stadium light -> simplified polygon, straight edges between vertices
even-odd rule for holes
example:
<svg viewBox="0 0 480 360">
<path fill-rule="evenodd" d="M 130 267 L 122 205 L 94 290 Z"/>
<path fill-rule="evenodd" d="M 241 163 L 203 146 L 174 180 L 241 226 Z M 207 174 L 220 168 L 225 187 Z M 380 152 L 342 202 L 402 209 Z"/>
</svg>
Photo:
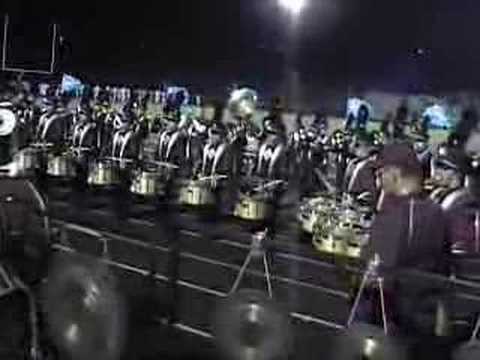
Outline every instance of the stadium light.
<svg viewBox="0 0 480 360">
<path fill-rule="evenodd" d="M 279 1 L 279 5 L 288 11 L 293 15 L 298 15 L 306 5 L 306 0 L 277 0 Z"/>
</svg>

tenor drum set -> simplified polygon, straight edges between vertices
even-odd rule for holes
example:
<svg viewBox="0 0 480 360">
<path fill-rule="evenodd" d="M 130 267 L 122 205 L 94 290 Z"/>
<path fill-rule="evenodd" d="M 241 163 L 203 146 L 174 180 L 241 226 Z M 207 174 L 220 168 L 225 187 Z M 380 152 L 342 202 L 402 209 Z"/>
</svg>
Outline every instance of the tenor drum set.
<svg viewBox="0 0 480 360">
<path fill-rule="evenodd" d="M 361 259 L 368 244 L 369 238 L 369 222 L 366 215 L 360 207 L 352 207 L 351 204 L 342 204 L 330 203 L 329 206 L 319 205 L 318 202 L 314 210 L 313 221 L 306 222 L 307 226 L 306 230 L 310 230 L 308 226 L 312 223 L 312 240 L 314 246 L 319 252 L 337 256 L 355 259 Z"/>
</svg>

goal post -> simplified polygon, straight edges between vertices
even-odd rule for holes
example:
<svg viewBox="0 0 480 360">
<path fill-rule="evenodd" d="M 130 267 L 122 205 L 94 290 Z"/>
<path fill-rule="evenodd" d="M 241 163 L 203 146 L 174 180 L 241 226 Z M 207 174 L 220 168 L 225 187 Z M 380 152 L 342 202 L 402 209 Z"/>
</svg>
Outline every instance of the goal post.
<svg viewBox="0 0 480 360">
<path fill-rule="evenodd" d="M 8 51 L 9 31 L 10 19 L 8 14 L 4 14 L 3 30 L 2 53 L 2 65 L 1 70 L 7 72 L 15 72 L 36 74 L 47 75 L 51 75 L 55 73 L 56 57 L 57 33 L 58 30 L 56 22 L 52 25 L 51 34 L 51 43 L 49 63 L 49 69 L 27 69 L 20 67 L 18 67 L 13 64 L 10 67 L 8 60 Z"/>
</svg>

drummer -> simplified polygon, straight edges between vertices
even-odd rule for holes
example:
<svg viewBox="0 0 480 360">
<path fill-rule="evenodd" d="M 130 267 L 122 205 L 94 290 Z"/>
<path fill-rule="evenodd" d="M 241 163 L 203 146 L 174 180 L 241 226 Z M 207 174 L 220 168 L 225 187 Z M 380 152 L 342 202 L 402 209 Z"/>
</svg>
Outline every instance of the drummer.
<svg viewBox="0 0 480 360">
<path fill-rule="evenodd" d="M 430 198 L 438 204 L 442 204 L 444 199 L 456 190 L 462 187 L 463 179 L 463 175 L 459 168 L 459 160 L 455 153 L 448 143 L 440 144 L 433 154 L 431 162 L 430 179 L 427 180 L 433 187 L 429 193 Z"/>
<path fill-rule="evenodd" d="M 223 104 L 216 99 L 207 99 L 202 107 L 200 116 L 192 120 L 190 135 L 191 140 L 191 155 L 193 174 L 197 174 L 201 169 L 205 154 L 204 153 L 204 147 L 207 143 L 212 144 L 217 144 L 224 140 L 226 134 L 226 130 L 222 122 L 223 110 Z"/>
<path fill-rule="evenodd" d="M 360 133 L 357 138 L 353 152 L 355 159 L 351 160 L 346 169 L 345 184 L 345 192 L 355 197 L 357 200 L 371 202 L 375 200 L 377 192 L 375 172 L 376 168 L 376 164 L 375 160 L 378 153 L 378 149 L 374 134 Z"/>
<path fill-rule="evenodd" d="M 465 123 L 459 125 L 456 130 L 456 137 L 453 150 L 457 153 L 459 166 L 465 174 L 464 186 L 458 188 L 446 196 L 442 202 L 442 206 L 447 213 L 450 223 L 451 236 L 453 241 L 453 249 L 455 252 L 480 254 L 480 122 L 474 113 L 467 113 L 463 120 Z"/>
<path fill-rule="evenodd" d="M 282 118 L 284 110 L 284 106 L 280 97 L 273 97 L 270 112 L 263 120 L 263 136 L 266 137 L 273 136 L 281 138 L 285 143 L 286 139 L 286 130 L 285 125 Z"/>
<path fill-rule="evenodd" d="M 416 267 L 432 271 L 443 271 L 445 248 L 448 241 L 447 223 L 441 208 L 430 199 L 422 199 L 421 195 L 423 182 L 421 165 L 412 147 L 404 143 L 386 145 L 379 155 L 378 162 L 378 172 L 382 193 L 379 203 L 377 215 L 372 225 L 370 244 L 371 253 L 379 255 L 383 266 L 387 268 Z"/>
</svg>

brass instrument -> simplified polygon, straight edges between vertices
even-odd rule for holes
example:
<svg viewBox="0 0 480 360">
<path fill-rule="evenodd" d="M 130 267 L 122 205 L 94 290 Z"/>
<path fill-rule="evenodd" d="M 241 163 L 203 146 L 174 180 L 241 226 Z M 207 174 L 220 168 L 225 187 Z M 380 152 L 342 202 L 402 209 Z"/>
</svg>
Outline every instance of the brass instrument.
<svg viewBox="0 0 480 360">
<path fill-rule="evenodd" d="M 250 119 L 255 113 L 258 99 L 258 95 L 254 90 L 247 88 L 242 88 L 233 91 L 230 96 L 228 103 L 228 108 L 233 115 L 238 118 L 242 120 Z"/>
</svg>

